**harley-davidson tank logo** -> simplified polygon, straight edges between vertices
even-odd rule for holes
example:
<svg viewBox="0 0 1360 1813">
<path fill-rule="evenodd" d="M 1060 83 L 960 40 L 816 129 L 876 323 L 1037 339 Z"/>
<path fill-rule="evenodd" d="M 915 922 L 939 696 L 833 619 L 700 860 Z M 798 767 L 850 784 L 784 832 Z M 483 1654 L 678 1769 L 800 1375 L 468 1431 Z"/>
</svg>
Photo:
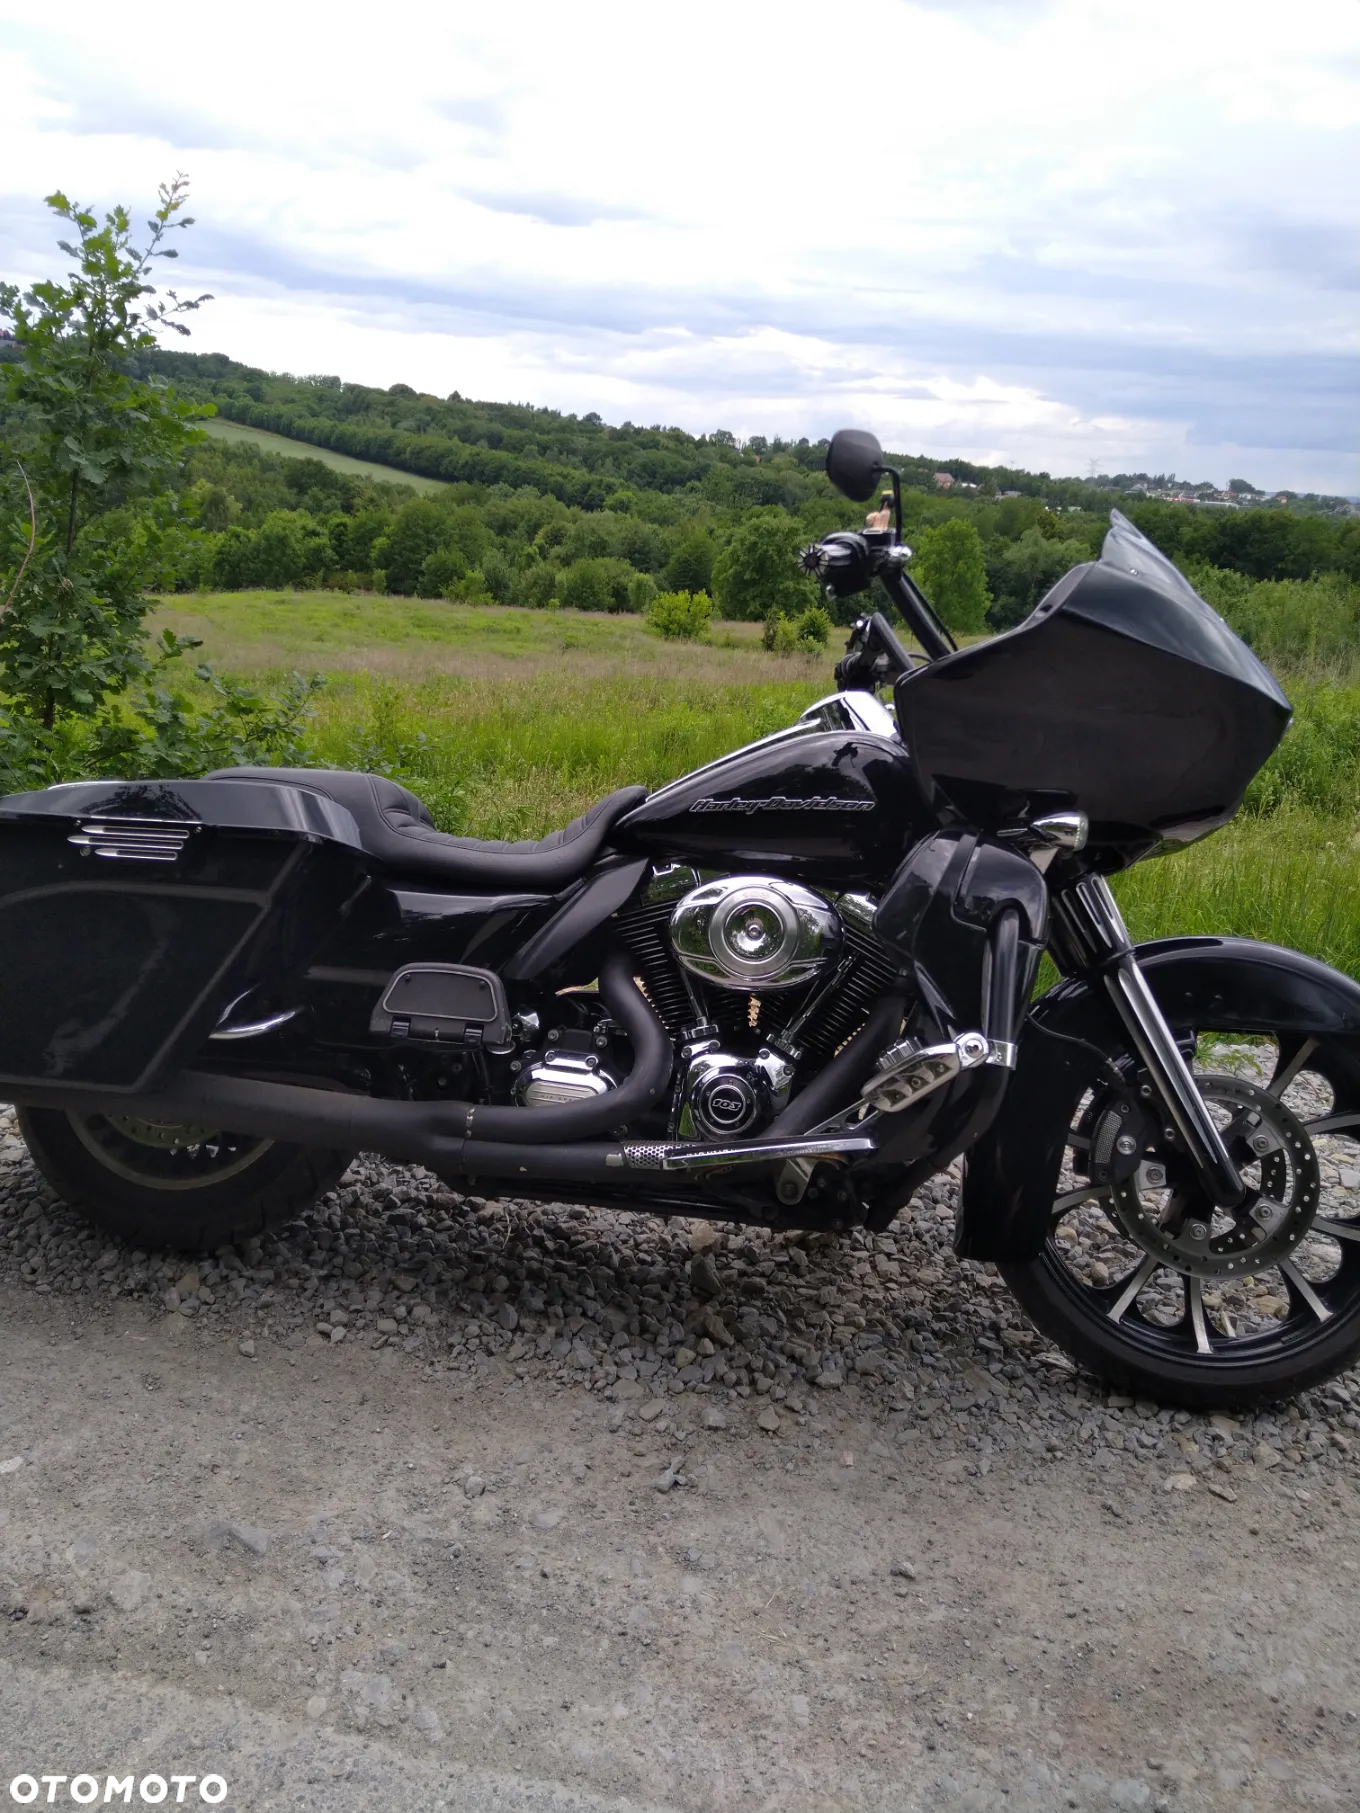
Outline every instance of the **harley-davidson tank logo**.
<svg viewBox="0 0 1360 1813">
<path fill-rule="evenodd" d="M 873 798 L 850 798 L 835 796 L 794 797 L 781 795 L 774 795 L 761 798 L 745 798 L 738 796 L 727 798 L 708 796 L 695 801 L 690 808 L 691 813 L 734 813 L 747 815 L 765 811 L 780 811 L 864 812 L 873 810 L 876 803 Z"/>
</svg>

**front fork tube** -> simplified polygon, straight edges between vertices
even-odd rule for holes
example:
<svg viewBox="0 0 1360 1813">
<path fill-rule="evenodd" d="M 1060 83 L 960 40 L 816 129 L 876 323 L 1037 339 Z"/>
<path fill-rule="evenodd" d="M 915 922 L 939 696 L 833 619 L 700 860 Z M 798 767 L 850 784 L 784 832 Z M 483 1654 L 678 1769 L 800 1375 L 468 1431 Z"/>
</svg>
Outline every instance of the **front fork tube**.
<svg viewBox="0 0 1360 1813">
<path fill-rule="evenodd" d="M 1109 885 L 1103 878 L 1089 875 L 1055 901 L 1055 918 L 1084 967 L 1097 970 L 1161 1102 L 1210 1199 L 1218 1206 L 1233 1207 L 1243 1199 L 1243 1183 L 1190 1069 L 1138 963 L 1126 925 Z"/>
</svg>

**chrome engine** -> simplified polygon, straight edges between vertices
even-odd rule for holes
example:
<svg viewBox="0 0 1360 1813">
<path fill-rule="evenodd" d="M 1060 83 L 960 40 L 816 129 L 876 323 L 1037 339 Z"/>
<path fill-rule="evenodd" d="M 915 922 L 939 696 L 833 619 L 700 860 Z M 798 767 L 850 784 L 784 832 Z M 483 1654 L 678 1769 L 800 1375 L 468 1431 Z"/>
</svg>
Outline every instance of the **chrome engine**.
<svg viewBox="0 0 1360 1813">
<path fill-rule="evenodd" d="M 655 1010 L 675 1042 L 678 1056 L 669 1137 L 721 1143 L 757 1138 L 783 1110 L 799 1087 L 851 1037 L 899 974 L 899 962 L 873 934 L 874 899 L 858 894 L 822 895 L 798 883 L 757 874 L 704 878 L 688 863 L 655 870 L 639 900 L 618 914 L 615 923 Z"/>
<path fill-rule="evenodd" d="M 750 993 L 793 988 L 813 980 L 835 961 L 843 941 L 840 916 L 826 900 L 801 885 L 775 878 L 745 874 L 707 882 L 684 895 L 675 908 L 670 921 L 670 940 L 677 959 L 688 972 L 717 987 Z"/>
</svg>

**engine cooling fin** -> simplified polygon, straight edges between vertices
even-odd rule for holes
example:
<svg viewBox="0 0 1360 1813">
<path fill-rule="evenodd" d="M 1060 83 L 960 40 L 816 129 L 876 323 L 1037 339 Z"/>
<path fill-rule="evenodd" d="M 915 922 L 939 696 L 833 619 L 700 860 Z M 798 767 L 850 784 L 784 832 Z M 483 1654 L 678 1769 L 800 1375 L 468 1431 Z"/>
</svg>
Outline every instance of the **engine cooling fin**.
<svg viewBox="0 0 1360 1813">
<path fill-rule="evenodd" d="M 674 902 L 664 900 L 631 906 L 620 912 L 615 922 L 619 937 L 631 957 L 654 1010 L 672 1036 L 676 1035 L 696 1017 L 679 967 L 671 953 L 668 929 Z"/>
<path fill-rule="evenodd" d="M 899 964 L 870 935 L 847 917 L 844 927 L 845 953 L 855 959 L 822 1008 L 800 1029 L 796 1039 L 804 1055 L 804 1064 L 822 1065 L 865 1023 L 873 1007 L 890 990 L 901 987 Z"/>
</svg>

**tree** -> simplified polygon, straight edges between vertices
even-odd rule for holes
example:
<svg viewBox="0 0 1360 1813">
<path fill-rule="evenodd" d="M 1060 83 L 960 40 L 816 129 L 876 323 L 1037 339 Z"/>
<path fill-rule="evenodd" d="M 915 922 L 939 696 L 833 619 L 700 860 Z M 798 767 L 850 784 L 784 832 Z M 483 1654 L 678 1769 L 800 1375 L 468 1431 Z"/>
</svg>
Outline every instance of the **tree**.
<svg viewBox="0 0 1360 1813">
<path fill-rule="evenodd" d="M 1030 527 L 1015 542 L 1002 548 L 989 564 L 996 600 L 989 614 L 990 625 L 997 630 L 1012 627 L 1024 619 L 1056 581 L 1074 566 L 1090 558 L 1090 551 L 1084 542 L 1073 540 L 1055 541 L 1046 538 L 1038 527 Z"/>
<path fill-rule="evenodd" d="M 913 564 L 913 573 L 939 616 L 950 629 L 962 633 L 981 633 L 985 628 L 990 601 L 982 543 L 973 524 L 961 517 L 954 517 L 925 532 Z"/>
<path fill-rule="evenodd" d="M 665 567 L 664 578 L 667 589 L 676 592 L 712 592 L 715 551 L 710 536 L 696 527 L 685 532 L 675 546 Z"/>
<path fill-rule="evenodd" d="M 795 615 L 818 599 L 815 586 L 801 574 L 798 562 L 800 536 L 797 524 L 780 508 L 754 509 L 738 524 L 726 546 L 716 558 L 713 569 L 713 590 L 722 614 L 729 619 L 758 620 L 778 614 Z"/>
<path fill-rule="evenodd" d="M 76 264 L 65 282 L 41 281 L 21 295 L 14 285 L 0 285 L 0 316 L 11 320 L 20 358 L 3 366 L 8 425 L 0 515 L 0 692 L 49 732 L 62 714 L 89 715 L 150 668 L 142 630 L 149 602 L 143 589 L 170 521 L 170 479 L 198 434 L 193 423 L 209 411 L 180 399 L 161 379 L 136 376 L 138 360 L 156 347 L 159 328 L 189 332 L 178 318 L 210 298 L 160 298 L 150 279 L 157 260 L 177 257 L 165 236 L 193 222 L 180 216 L 188 198 L 187 178 L 162 186 L 144 247 L 133 246 L 129 214 L 118 206 L 99 222 L 93 213 L 56 191 L 46 205 L 76 233 L 59 246 Z M 116 527 L 100 520 L 121 505 Z"/>
<path fill-rule="evenodd" d="M 434 503 L 425 499 L 415 499 L 402 506 L 393 519 L 387 534 L 374 544 L 372 552 L 373 566 L 386 574 L 386 590 L 395 594 L 410 595 L 416 592 L 426 558 L 448 543 L 450 526 L 446 514 Z"/>
</svg>

